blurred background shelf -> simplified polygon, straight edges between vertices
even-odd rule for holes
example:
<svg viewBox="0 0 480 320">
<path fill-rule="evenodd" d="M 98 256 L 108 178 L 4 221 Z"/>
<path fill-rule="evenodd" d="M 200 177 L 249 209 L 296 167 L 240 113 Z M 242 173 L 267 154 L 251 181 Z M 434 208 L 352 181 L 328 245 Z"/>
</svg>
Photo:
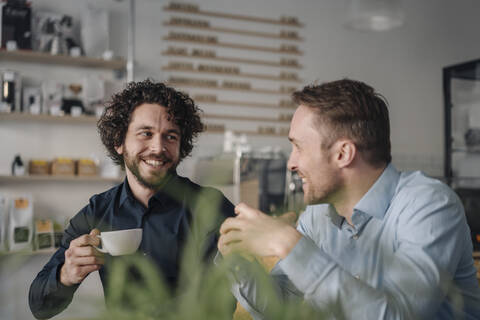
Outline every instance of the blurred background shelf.
<svg viewBox="0 0 480 320">
<path fill-rule="evenodd" d="M 281 122 L 290 123 L 291 119 L 289 118 L 283 118 L 261 117 L 248 116 L 232 115 L 228 115 L 208 114 L 203 114 L 206 119 L 216 119 L 231 120 L 246 121 L 250 121 L 271 122 Z"/>
<path fill-rule="evenodd" d="M 50 175 L 34 175 L 18 176 L 4 175 L 0 175 L 0 183 L 8 183 L 17 182 L 22 183 L 37 182 L 35 181 L 42 182 L 95 182 L 114 183 L 118 183 L 123 181 L 123 177 L 117 178 L 109 178 L 98 176 L 72 176 Z"/>
<path fill-rule="evenodd" d="M 213 46 L 225 48 L 239 49 L 243 50 L 269 52 L 274 53 L 296 55 L 303 55 L 302 51 L 291 49 L 283 49 L 280 47 L 270 47 L 249 45 L 245 44 L 229 43 L 217 41 L 205 41 L 184 39 L 170 36 L 167 36 L 162 39 L 166 41 L 188 43 L 192 43 L 199 44 L 207 46 Z"/>
<path fill-rule="evenodd" d="M 231 19 L 262 23 L 274 24 L 300 28 L 303 27 L 303 24 L 297 20 L 290 17 L 286 17 L 278 19 L 274 19 L 268 18 L 251 16 L 247 15 L 233 14 L 213 11 L 209 11 L 197 9 L 191 9 L 175 7 L 174 8 L 175 4 L 166 7 L 162 10 L 167 11 L 178 12 L 196 15 L 200 15 L 219 18 Z"/>
<path fill-rule="evenodd" d="M 257 79 L 268 80 L 287 82 L 291 82 L 302 83 L 302 80 L 297 78 L 289 78 L 276 75 L 249 73 L 245 73 L 241 72 L 237 73 L 217 72 L 211 71 L 207 71 L 192 69 L 187 69 L 177 68 L 166 66 L 162 67 L 162 71 L 171 71 L 188 73 L 205 74 L 222 75 L 232 77 L 240 77 Z"/>
<path fill-rule="evenodd" d="M 266 89 L 250 88 L 251 89 L 242 88 L 228 87 L 216 86 L 196 84 L 192 84 L 180 82 L 168 81 L 168 85 L 177 87 L 194 88 L 203 88 L 215 90 L 239 91 L 243 92 L 263 94 L 284 95 L 289 95 L 294 91 L 292 90 L 285 91 L 279 90 Z"/>
<path fill-rule="evenodd" d="M 261 65 L 273 67 L 289 68 L 302 69 L 302 65 L 298 64 L 293 64 L 278 62 L 270 60 L 263 60 L 246 58 L 234 57 L 212 56 L 206 56 L 187 54 L 178 54 L 166 51 L 162 52 L 162 56 L 171 56 L 188 58 L 199 59 L 214 60 L 224 62 L 230 62 L 250 64 Z"/>
<path fill-rule="evenodd" d="M 297 35 L 277 33 L 270 33 L 266 32 L 252 31 L 236 29 L 222 27 L 206 26 L 200 26 L 196 25 L 195 28 L 201 30 L 217 32 L 223 33 L 236 34 L 248 36 L 268 38 L 275 39 L 287 40 L 292 41 L 303 41 L 303 39 Z M 192 28 L 192 25 L 184 24 L 176 22 L 168 21 L 170 22 L 164 22 L 163 25 L 169 27 L 188 28 Z"/>
<path fill-rule="evenodd" d="M 114 70 L 123 70 L 126 66 L 126 61 L 120 58 L 116 58 L 111 60 L 107 60 L 82 56 L 78 57 L 74 57 L 63 55 L 52 55 L 47 53 L 27 50 L 20 50 L 10 51 L 0 50 L 0 60 L 1 60 L 47 64 L 54 65 L 60 65 L 81 67 L 109 69 Z"/>
<path fill-rule="evenodd" d="M 194 98 L 195 101 L 199 104 L 206 104 L 206 105 L 210 104 L 223 105 L 237 107 L 242 107 L 265 108 L 282 109 L 289 110 L 296 109 L 297 106 L 294 105 L 290 106 L 283 106 L 278 104 L 274 104 L 251 102 L 238 101 L 222 100 L 211 101 Z"/>
<path fill-rule="evenodd" d="M 62 116 L 53 116 L 45 114 L 36 115 L 27 113 L 19 113 L 15 112 L 13 113 L 0 113 L 0 121 L 21 121 L 44 122 L 51 123 L 51 122 L 76 123 L 85 123 L 94 124 L 99 120 L 93 116 L 83 116 L 85 115 L 73 117 L 68 115 Z"/>
</svg>

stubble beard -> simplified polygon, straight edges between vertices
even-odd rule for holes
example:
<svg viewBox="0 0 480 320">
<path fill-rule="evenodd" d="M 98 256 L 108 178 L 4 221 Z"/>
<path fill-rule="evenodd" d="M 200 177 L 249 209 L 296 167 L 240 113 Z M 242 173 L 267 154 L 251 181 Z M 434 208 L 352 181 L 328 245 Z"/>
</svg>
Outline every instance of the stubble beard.
<svg viewBox="0 0 480 320">
<path fill-rule="evenodd" d="M 304 203 L 307 205 L 326 204 L 324 203 L 333 204 L 336 200 L 337 196 L 342 188 L 341 182 L 338 178 L 330 177 L 330 182 L 327 184 L 320 187 L 315 187 L 310 184 L 308 192 L 304 194 Z"/>
</svg>

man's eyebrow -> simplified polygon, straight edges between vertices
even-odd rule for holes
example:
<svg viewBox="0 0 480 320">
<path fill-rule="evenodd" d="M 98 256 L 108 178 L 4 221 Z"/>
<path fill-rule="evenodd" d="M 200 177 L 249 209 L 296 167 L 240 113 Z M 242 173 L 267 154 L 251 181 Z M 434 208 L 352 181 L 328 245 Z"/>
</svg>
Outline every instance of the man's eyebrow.
<svg viewBox="0 0 480 320">
<path fill-rule="evenodd" d="M 154 127 L 147 125 L 143 125 L 136 127 L 135 130 L 150 130 Z"/>
<path fill-rule="evenodd" d="M 178 135 L 182 134 L 181 133 L 178 129 L 170 129 L 166 132 L 169 133 L 174 133 Z"/>
</svg>

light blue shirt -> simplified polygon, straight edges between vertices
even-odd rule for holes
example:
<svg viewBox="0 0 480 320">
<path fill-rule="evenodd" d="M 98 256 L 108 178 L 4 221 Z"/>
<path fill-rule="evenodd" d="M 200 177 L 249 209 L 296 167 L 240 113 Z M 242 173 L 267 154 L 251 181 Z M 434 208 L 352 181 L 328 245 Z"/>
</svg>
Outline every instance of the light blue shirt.
<svg viewBox="0 0 480 320">
<path fill-rule="evenodd" d="M 344 218 L 338 215 L 333 207 L 328 205 L 309 205 L 300 218 L 297 229 L 304 235 L 288 256 L 277 264 L 271 273 L 284 298 L 299 296 L 320 309 L 332 303 L 340 305 L 347 319 L 480 319 L 480 292 L 472 257 L 472 247 L 470 231 L 467 225 L 463 207 L 459 199 L 449 187 L 437 180 L 427 177 L 420 172 L 400 173 L 390 163 L 375 183 L 356 205 L 352 217 L 353 226 L 349 225 Z M 256 283 L 252 276 L 238 271 L 232 290 L 239 302 L 257 319 L 262 319 L 266 302 L 256 290 Z"/>
</svg>

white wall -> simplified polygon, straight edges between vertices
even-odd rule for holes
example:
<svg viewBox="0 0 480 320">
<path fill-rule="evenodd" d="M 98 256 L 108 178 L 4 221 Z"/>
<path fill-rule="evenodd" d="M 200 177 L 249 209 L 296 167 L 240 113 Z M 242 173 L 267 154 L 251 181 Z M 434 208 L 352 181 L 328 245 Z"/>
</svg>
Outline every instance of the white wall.
<svg viewBox="0 0 480 320">
<path fill-rule="evenodd" d="M 202 9 L 241 13 L 275 18 L 286 14 L 296 16 L 307 26 L 299 31 L 307 40 L 301 45 L 306 53 L 301 59 L 306 67 L 302 72 L 306 84 L 315 81 L 323 82 L 347 77 L 364 81 L 371 85 L 386 97 L 390 104 L 392 147 L 395 160 L 402 167 L 420 167 L 435 175 L 441 175 L 443 163 L 443 118 L 442 67 L 477 58 L 480 54 L 480 44 L 476 39 L 480 24 L 476 15 L 480 9 L 480 2 L 472 0 L 449 1 L 445 0 L 405 0 L 406 23 L 402 28 L 383 33 L 370 33 L 344 28 L 346 0 L 310 0 L 294 1 L 288 0 L 262 1 L 204 0 L 199 2 Z M 167 33 L 161 25 L 166 15 L 161 9 L 165 1 L 138 1 L 137 12 L 137 58 L 139 65 L 135 78 L 140 79 L 146 76 L 162 79 L 159 65 L 167 59 L 159 54 L 165 45 L 160 42 L 161 37 Z M 210 19 L 212 23 L 222 24 L 221 19 Z M 247 38 L 239 36 L 239 41 Z"/>
</svg>

